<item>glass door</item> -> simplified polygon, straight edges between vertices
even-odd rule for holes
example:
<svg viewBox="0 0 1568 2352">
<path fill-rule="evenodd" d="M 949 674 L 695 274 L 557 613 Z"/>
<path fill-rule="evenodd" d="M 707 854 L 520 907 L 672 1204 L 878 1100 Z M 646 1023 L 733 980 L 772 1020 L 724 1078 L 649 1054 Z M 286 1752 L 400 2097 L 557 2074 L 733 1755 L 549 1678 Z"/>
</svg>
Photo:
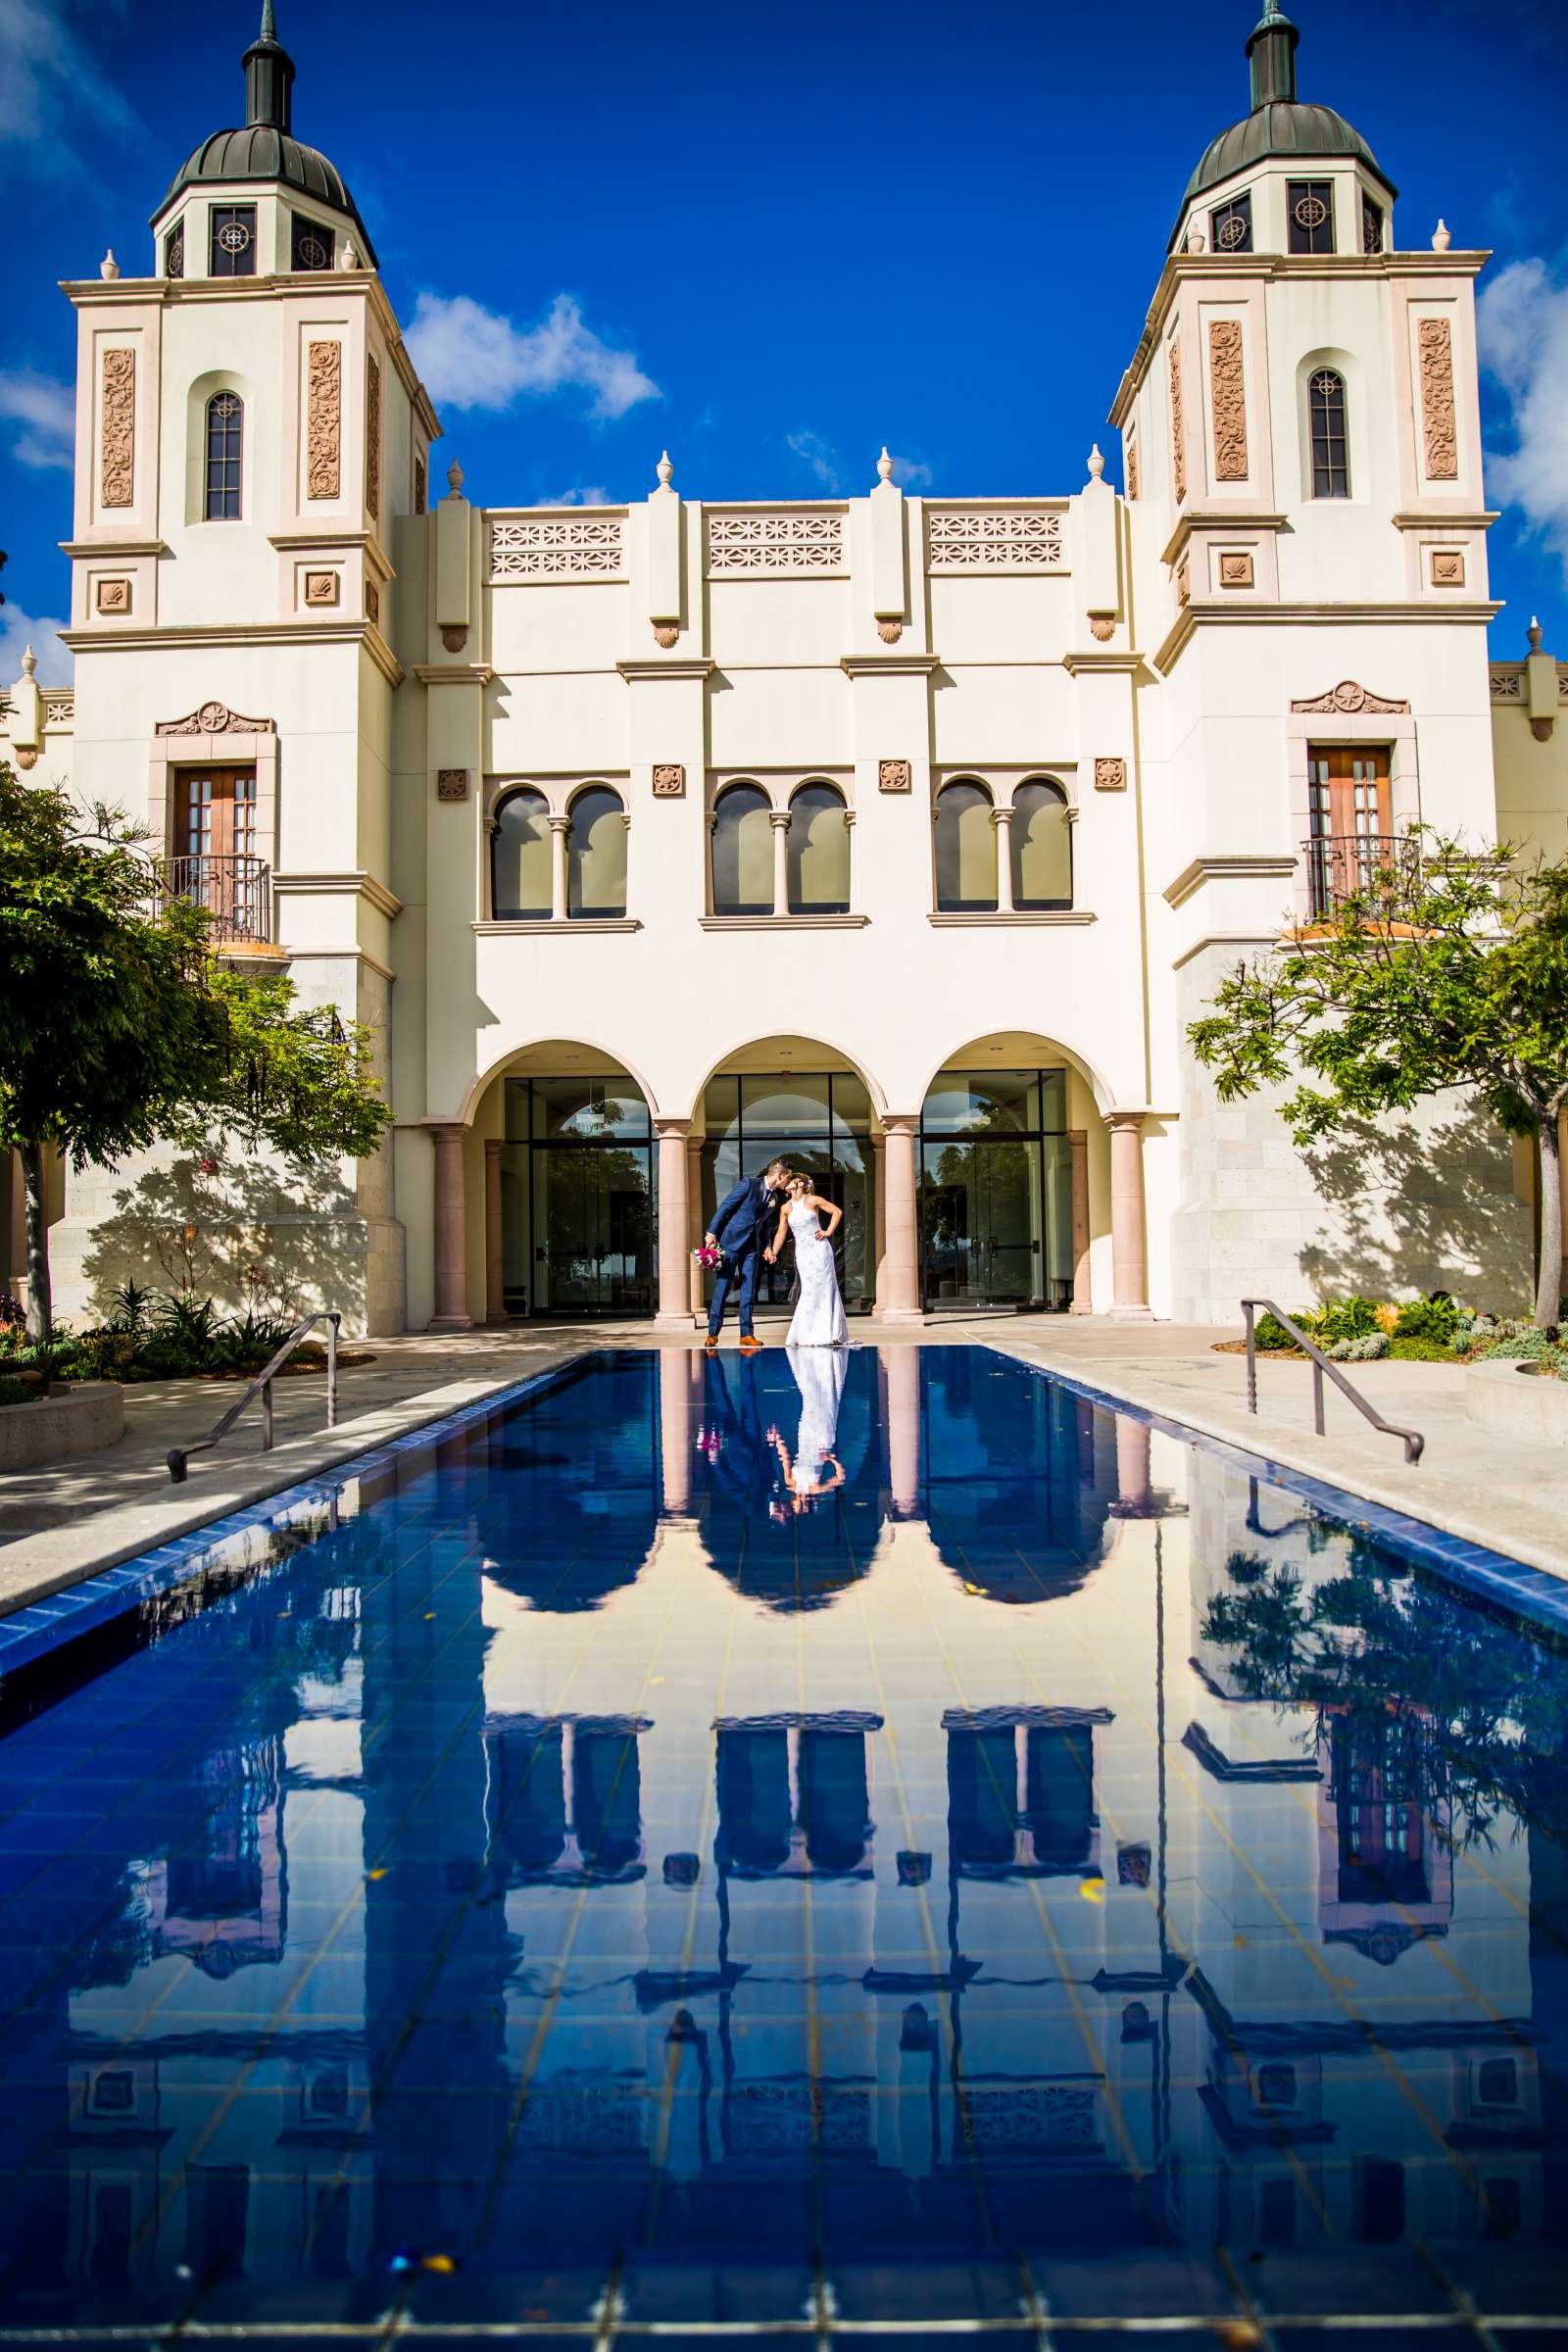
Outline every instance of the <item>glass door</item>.
<svg viewBox="0 0 1568 2352">
<path fill-rule="evenodd" d="M 930 1089 L 922 1112 L 920 1160 L 923 1298 L 928 1309 L 1064 1309 L 1071 1297 L 1070 1150 L 1066 1133 L 1065 1073 L 1059 1070 L 943 1071 Z"/>
<path fill-rule="evenodd" d="M 651 1125 L 646 1105 L 630 1080 L 622 1077 L 551 1078 L 507 1082 L 507 1136 L 502 1164 L 503 1252 L 508 1308 L 554 1316 L 647 1315 L 654 1305 L 654 1204 Z"/>
</svg>

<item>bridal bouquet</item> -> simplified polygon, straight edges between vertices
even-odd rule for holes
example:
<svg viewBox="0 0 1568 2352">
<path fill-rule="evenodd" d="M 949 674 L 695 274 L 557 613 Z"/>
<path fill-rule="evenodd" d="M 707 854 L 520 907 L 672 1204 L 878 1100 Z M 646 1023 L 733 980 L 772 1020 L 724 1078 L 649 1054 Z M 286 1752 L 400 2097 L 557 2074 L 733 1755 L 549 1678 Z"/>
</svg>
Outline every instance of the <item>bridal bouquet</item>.
<svg viewBox="0 0 1568 2352">
<path fill-rule="evenodd" d="M 724 1251 L 716 1245 L 710 1246 L 706 1243 L 693 1250 L 694 1259 L 703 1267 L 716 1270 L 724 1263 Z"/>
</svg>

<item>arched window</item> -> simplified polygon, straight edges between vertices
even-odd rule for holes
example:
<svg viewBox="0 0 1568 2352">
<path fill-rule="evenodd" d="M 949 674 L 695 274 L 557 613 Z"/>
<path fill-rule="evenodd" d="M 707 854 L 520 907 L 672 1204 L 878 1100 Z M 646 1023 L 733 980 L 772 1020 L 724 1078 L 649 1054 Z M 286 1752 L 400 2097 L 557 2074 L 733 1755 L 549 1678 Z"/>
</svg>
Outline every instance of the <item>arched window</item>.
<svg viewBox="0 0 1568 2352">
<path fill-rule="evenodd" d="M 1071 838 L 1066 798 L 1058 787 L 1047 781 L 1032 780 L 1019 785 L 1013 794 L 1010 838 L 1012 894 L 1014 906 L 1021 910 L 1069 907 L 1072 903 Z"/>
<path fill-rule="evenodd" d="M 713 911 L 717 916 L 770 914 L 773 910 L 773 873 L 768 796 L 755 785 L 741 784 L 726 790 L 716 804 L 712 836 L 711 862 Z"/>
<path fill-rule="evenodd" d="M 208 402 L 206 412 L 204 514 L 207 519 L 239 518 L 241 511 L 243 425 L 243 404 L 235 393 L 226 390 L 216 393 Z"/>
<path fill-rule="evenodd" d="M 936 801 L 935 831 L 937 901 L 938 911 L 983 911 L 997 908 L 996 829 L 992 822 L 992 804 L 986 790 L 976 782 L 960 781 L 944 786 Z"/>
<path fill-rule="evenodd" d="M 550 918 L 552 910 L 552 850 L 548 803 L 543 793 L 529 788 L 509 794 L 497 808 L 491 846 L 492 916 L 498 920 Z"/>
<path fill-rule="evenodd" d="M 626 912 L 627 828 L 620 796 L 607 786 L 593 785 L 578 793 L 571 804 L 567 850 L 567 910 L 570 917 L 618 917 Z"/>
<path fill-rule="evenodd" d="M 1346 383 L 1342 375 L 1332 368 L 1316 368 L 1308 380 L 1309 425 L 1313 493 L 1315 498 L 1346 498 L 1349 497 L 1348 451 Z"/>
<path fill-rule="evenodd" d="M 848 913 L 850 901 L 850 840 L 847 810 L 841 794 L 828 784 L 810 783 L 800 788 L 791 801 L 788 842 L 788 903 L 791 913 Z"/>
</svg>

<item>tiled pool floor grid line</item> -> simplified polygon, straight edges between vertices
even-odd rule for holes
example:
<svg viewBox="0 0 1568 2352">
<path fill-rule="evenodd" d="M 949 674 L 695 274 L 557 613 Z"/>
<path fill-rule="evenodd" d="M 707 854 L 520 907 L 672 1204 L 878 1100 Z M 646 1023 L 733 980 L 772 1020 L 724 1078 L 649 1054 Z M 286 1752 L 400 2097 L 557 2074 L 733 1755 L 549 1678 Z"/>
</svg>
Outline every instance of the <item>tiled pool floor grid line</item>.
<svg viewBox="0 0 1568 2352">
<path fill-rule="evenodd" d="M 0 2344 L 222 2343 L 899 2343 L 1218 2342 L 1228 2347 L 1568 2340 L 1568 1614 L 1551 1580 L 982 1347 L 761 1356 L 593 1351 L 0 1624 Z"/>
</svg>

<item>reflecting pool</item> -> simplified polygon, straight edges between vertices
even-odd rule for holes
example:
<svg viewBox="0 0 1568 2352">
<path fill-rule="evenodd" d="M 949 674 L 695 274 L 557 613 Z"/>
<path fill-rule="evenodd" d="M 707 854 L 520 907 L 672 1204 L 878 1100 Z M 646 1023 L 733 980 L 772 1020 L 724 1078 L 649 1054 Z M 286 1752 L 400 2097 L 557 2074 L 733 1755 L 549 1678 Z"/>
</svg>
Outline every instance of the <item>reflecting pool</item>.
<svg viewBox="0 0 1568 2352">
<path fill-rule="evenodd" d="M 1568 1656 L 1547 1630 L 1508 1618 L 1222 1449 L 1186 1445 L 981 1348 L 760 1355 L 602 1352 L 539 1395 L 348 1481 L 339 1525 L 240 1578 L 168 1595 L 0 1687 L 0 2343 L 12 2329 L 274 2330 L 273 2341 L 462 2340 L 466 2331 L 676 2341 L 721 2328 L 934 2344 L 943 2322 L 1042 2344 L 1102 2319 L 1232 2346 L 1321 2341 L 1322 2315 L 1360 2315 L 1352 2340 L 1500 2341 L 1568 2328 Z"/>
</svg>

